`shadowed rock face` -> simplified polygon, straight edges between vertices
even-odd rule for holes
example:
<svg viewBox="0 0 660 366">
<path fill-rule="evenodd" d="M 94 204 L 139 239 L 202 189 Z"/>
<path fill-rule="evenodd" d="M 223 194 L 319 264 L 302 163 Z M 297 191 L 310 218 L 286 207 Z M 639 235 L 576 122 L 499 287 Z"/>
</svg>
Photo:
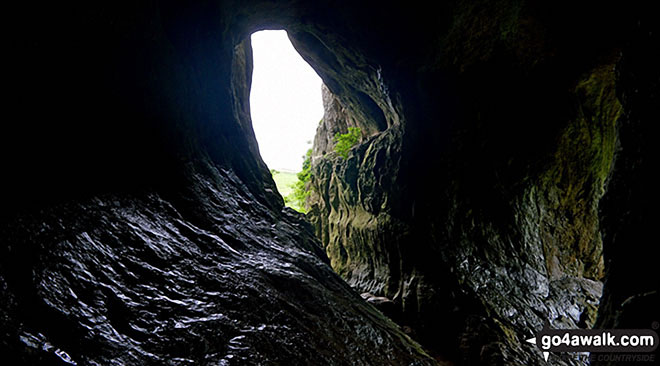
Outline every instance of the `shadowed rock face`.
<svg viewBox="0 0 660 366">
<path fill-rule="evenodd" d="M 212 180 L 204 175 L 191 173 L 190 194 L 194 201 L 171 201 L 156 194 L 136 196 L 103 196 L 55 207 L 41 212 L 38 218 L 20 216 L 2 234 L 12 240 L 4 250 L 2 271 L 3 344 L 24 364 L 62 364 L 69 358 L 80 365 L 96 364 L 155 365 L 311 364 L 346 365 L 399 364 L 429 365 L 434 364 L 391 322 L 366 303 L 330 269 L 308 225 L 299 215 L 287 210 L 277 216 L 257 201 L 231 171 L 216 171 Z"/>
<path fill-rule="evenodd" d="M 364 291 L 439 359 L 448 364 L 543 364 L 539 352 L 523 342 L 547 320 L 557 327 L 592 326 L 602 290 L 606 293 L 599 317 L 601 325 L 634 324 L 645 328 L 658 293 L 642 236 L 652 233 L 650 212 L 656 201 L 643 182 L 653 169 L 650 121 L 657 120 L 657 67 L 646 55 L 658 37 L 638 16 L 645 13 L 602 5 L 500 1 L 492 2 L 456 1 L 414 6 L 389 2 L 253 1 L 146 2 L 135 5 L 49 6 L 7 9 L 17 25 L 12 28 L 8 64 L 9 112 L 18 121 L 3 125 L 2 165 L 5 182 L 0 229 L 0 322 L 2 347 L 21 364 L 151 364 L 430 365 L 435 363 L 395 325 L 357 295 Z M 325 80 L 326 117 L 314 142 L 311 223 L 284 208 L 267 168 L 260 158 L 249 118 L 250 32 L 271 28 L 286 28 L 295 47 Z M 344 161 L 332 152 L 332 136 L 351 126 L 361 127 L 363 140 Z M 625 279 L 645 273 L 630 287 Z M 358 293 L 331 271 L 332 266 Z"/>
<path fill-rule="evenodd" d="M 10 41 L 14 49 L 10 60 L 13 113 L 20 121 L 3 127 L 3 136 L 17 144 L 2 146 L 3 174 L 10 186 L 3 192 L 0 256 L 0 338 L 4 359 L 12 364 L 147 365 L 432 365 L 436 363 L 388 319 L 366 302 L 333 272 L 308 222 L 282 205 L 266 166 L 261 161 L 251 127 L 248 100 L 252 64 L 248 33 L 272 20 L 268 6 L 207 2 L 179 6 L 166 2 L 65 8 L 11 9 L 26 31 Z M 292 8 L 284 7 L 277 11 L 283 18 Z M 253 20 L 243 18 L 242 13 L 255 14 Z"/>
<path fill-rule="evenodd" d="M 616 91 L 644 88 L 650 97 L 635 97 L 646 125 L 656 116 L 650 112 L 658 76 L 647 70 L 634 81 L 622 79 L 615 70 L 626 70 L 626 51 L 638 58 L 646 52 L 625 45 L 634 37 L 636 46 L 654 44 L 635 33 L 635 15 L 598 7 L 598 17 L 588 17 L 581 9 L 562 10 L 526 3 L 458 3 L 450 5 L 448 24 L 437 21 L 438 28 L 426 45 L 405 54 L 390 55 L 396 68 L 388 70 L 381 58 L 373 74 L 385 76 L 388 99 L 375 104 L 389 106 L 387 115 L 396 115 L 383 133 L 368 133 L 346 160 L 332 153 L 331 136 L 354 125 L 376 127 L 375 119 L 360 117 L 361 106 L 343 97 L 344 90 L 327 85 L 339 95 L 324 94 L 326 113 L 315 140 L 309 215 L 335 269 L 356 289 L 392 299 L 400 311 L 392 317 L 411 329 L 415 338 L 442 358 L 459 363 L 506 363 L 538 360 L 538 352 L 519 341 L 539 329 L 546 320 L 554 327 L 592 327 L 596 319 L 605 270 L 601 232 L 630 232 L 628 226 L 600 220 L 599 203 L 608 186 L 617 149 L 622 156 L 636 155 L 627 163 L 634 171 L 649 153 L 639 152 L 633 136 L 627 147 L 618 140 L 618 131 L 630 129 L 630 125 L 620 121 L 625 112 Z M 658 289 L 648 273 L 636 281 L 636 290 L 627 293 L 653 297 Z M 607 206 L 606 215 L 617 215 L 617 207 L 630 207 L 641 222 L 647 222 L 642 203 L 619 203 Z M 638 327 L 649 327 L 655 312 L 646 305 Z M 630 278 L 647 273 L 628 262 L 622 278 Z M 621 255 L 610 256 L 614 268 Z M 378 92 L 364 91 L 378 101 Z M 564 19 L 560 26 L 553 16 Z"/>
<path fill-rule="evenodd" d="M 658 155 L 653 152 L 658 129 L 657 121 L 660 117 L 660 70 L 655 66 L 660 60 L 658 53 L 649 53 L 649 48 L 658 49 L 660 33 L 658 22 L 652 19 L 649 13 L 640 12 L 637 21 L 632 28 L 632 36 L 623 49 L 617 68 L 617 92 L 625 111 L 620 121 L 619 137 L 620 145 L 616 155 L 613 173 L 606 193 L 601 203 L 604 250 L 608 271 L 596 326 L 603 328 L 620 328 L 625 329 L 648 328 L 658 324 L 660 304 L 660 287 L 655 269 L 657 265 L 657 256 L 640 254 L 652 250 L 655 224 L 657 217 L 656 209 L 658 200 L 654 177 L 658 166 Z M 613 365 L 617 362 L 600 362 L 596 365 Z M 660 351 L 656 348 L 655 359 L 660 358 Z"/>
</svg>

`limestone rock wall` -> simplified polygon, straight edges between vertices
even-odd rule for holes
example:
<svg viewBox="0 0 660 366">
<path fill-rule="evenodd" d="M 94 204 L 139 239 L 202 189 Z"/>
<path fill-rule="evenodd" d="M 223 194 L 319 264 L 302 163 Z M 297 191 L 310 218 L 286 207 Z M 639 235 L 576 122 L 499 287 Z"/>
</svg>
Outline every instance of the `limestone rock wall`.
<svg viewBox="0 0 660 366">
<path fill-rule="evenodd" d="M 12 16 L 13 31 L 4 33 L 9 50 L 7 88 L 13 90 L 8 113 L 17 119 L 2 126 L 3 181 L 0 232 L 0 345 L 4 363 L 19 365 L 192 365 L 433 365 L 437 363 L 395 325 L 367 303 L 331 270 L 326 256 L 307 221 L 284 207 L 267 168 L 259 157 L 249 115 L 249 90 L 252 66 L 248 32 L 273 20 L 265 4 L 208 1 L 177 3 L 156 1 L 125 4 L 14 4 L 7 10 Z M 292 4 L 282 4 L 279 19 L 292 10 Z M 243 12 L 259 16 L 244 24 Z"/>
<path fill-rule="evenodd" d="M 383 70 L 398 121 L 353 149 L 346 160 L 331 154 L 317 154 L 313 164 L 309 217 L 321 239 L 334 269 L 359 291 L 390 297 L 399 311 L 390 315 L 441 358 L 460 363 L 506 363 L 521 359 L 538 360 L 537 352 L 519 341 L 549 321 L 553 327 L 587 327 L 594 326 L 605 272 L 599 203 L 606 190 L 618 144 L 618 122 L 624 110 L 618 98 L 616 68 L 625 32 L 609 39 L 603 38 L 606 18 L 615 16 L 611 9 L 598 9 L 603 18 L 581 25 L 575 13 L 560 27 L 548 18 L 560 10 L 527 3 L 470 4 L 460 2 L 452 6 L 447 27 L 433 34 L 436 47 L 424 48 L 424 63 L 412 72 Z M 314 141 L 327 141 L 314 149 L 327 151 L 328 132 L 360 119 L 348 100 L 325 97 L 326 106 L 341 104 L 343 113 L 327 113 Z M 619 24 L 629 32 L 632 23 L 627 18 Z"/>
<path fill-rule="evenodd" d="M 650 10 L 603 2 L 451 1 L 440 2 L 203 0 L 192 2 L 149 1 L 129 4 L 17 3 L 8 5 L 5 26 L 7 110 L 12 121 L 3 124 L 0 158 L 5 186 L 0 193 L 0 317 L 2 349 L 25 365 L 59 362 L 145 364 L 435 364 L 404 330 L 446 364 L 545 364 L 538 351 L 525 342 L 548 319 L 554 326 L 583 327 L 593 325 L 601 290 L 606 294 L 598 315 L 602 325 L 649 323 L 658 288 L 647 249 L 652 243 L 655 206 L 653 143 L 657 113 L 657 30 Z M 260 29 L 286 29 L 295 47 L 325 81 L 333 104 L 320 129 L 313 166 L 311 228 L 285 208 L 259 155 L 249 118 L 250 34 Z M 396 327 L 330 271 L 320 244 L 334 269 L 356 289 L 395 300 L 390 316 L 404 326 Z M 363 140 L 343 159 L 330 151 L 332 134 L 353 124 L 362 128 Z M 554 364 L 580 363 L 569 359 L 553 359 Z"/>
</svg>

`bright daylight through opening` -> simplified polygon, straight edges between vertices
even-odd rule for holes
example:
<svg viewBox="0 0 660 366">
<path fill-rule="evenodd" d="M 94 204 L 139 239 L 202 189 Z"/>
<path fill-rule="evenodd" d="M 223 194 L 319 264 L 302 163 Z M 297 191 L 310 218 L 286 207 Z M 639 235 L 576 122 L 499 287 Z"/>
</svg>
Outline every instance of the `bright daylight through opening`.
<svg viewBox="0 0 660 366">
<path fill-rule="evenodd" d="M 295 187 L 299 179 L 297 175 L 302 169 L 304 157 L 311 148 L 316 129 L 323 115 L 321 92 L 322 81 L 312 68 L 306 63 L 293 47 L 285 31 L 261 31 L 251 35 L 254 67 L 250 98 L 251 117 L 261 156 L 271 171 L 280 193 L 289 207 L 303 211 L 300 194 L 296 197 Z"/>
</svg>

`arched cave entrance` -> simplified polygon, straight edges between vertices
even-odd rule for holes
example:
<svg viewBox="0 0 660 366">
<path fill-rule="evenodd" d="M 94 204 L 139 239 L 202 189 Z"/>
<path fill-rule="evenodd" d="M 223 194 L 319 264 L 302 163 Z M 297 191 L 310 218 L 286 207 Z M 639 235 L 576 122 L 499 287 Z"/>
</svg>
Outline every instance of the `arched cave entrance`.
<svg viewBox="0 0 660 366">
<path fill-rule="evenodd" d="M 8 88 L 12 93 L 9 113 L 20 119 L 2 128 L 8 141 L 0 155 L 9 187 L 3 190 L 0 257 L 1 345 L 20 365 L 75 361 L 81 364 L 219 364 L 400 365 L 544 363 L 539 350 L 524 342 L 548 320 L 553 327 L 648 327 L 658 307 L 654 256 L 648 255 L 658 197 L 653 182 L 658 95 L 657 24 L 648 14 L 599 3 L 586 6 L 513 1 L 424 4 L 313 1 L 251 2 L 217 1 L 178 3 L 165 1 L 134 4 L 49 5 L 35 9 L 19 4 L 11 12 L 19 34 L 10 40 Z M 258 29 L 286 28 L 297 50 L 322 77 L 341 112 L 361 129 L 363 141 L 345 156 L 333 155 L 327 143 L 315 156 L 309 223 L 286 209 L 259 154 L 249 116 L 250 50 L 246 38 Z M 363 291 L 392 300 L 397 326 L 358 296 Z M 333 125 L 319 141 L 330 141 Z M 556 357 L 554 363 L 575 363 Z"/>
<path fill-rule="evenodd" d="M 304 173 L 299 177 L 306 159 L 308 166 L 315 134 L 323 115 L 322 82 L 316 73 L 300 56 L 291 44 L 285 30 L 278 31 L 260 31 L 250 35 L 253 61 L 252 81 L 250 91 L 250 107 L 252 124 L 259 147 L 260 154 L 272 174 L 280 195 L 284 198 L 285 205 L 304 213 Z"/>
</svg>

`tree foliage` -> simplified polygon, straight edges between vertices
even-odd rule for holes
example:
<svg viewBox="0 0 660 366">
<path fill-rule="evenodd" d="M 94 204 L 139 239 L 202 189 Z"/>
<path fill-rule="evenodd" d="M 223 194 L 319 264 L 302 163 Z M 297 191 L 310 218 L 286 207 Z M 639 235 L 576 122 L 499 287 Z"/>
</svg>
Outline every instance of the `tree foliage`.
<svg viewBox="0 0 660 366">
<path fill-rule="evenodd" d="M 312 150 L 311 148 L 305 153 L 302 169 L 297 175 L 298 181 L 295 182 L 293 186 L 293 190 L 290 195 L 285 198 L 286 202 L 291 204 L 292 207 L 298 211 L 304 213 L 306 213 L 305 202 L 310 193 L 309 190 L 308 184 L 311 179 L 311 158 Z"/>
<path fill-rule="evenodd" d="M 334 139 L 335 144 L 334 149 L 342 158 L 347 159 L 349 150 L 359 142 L 361 138 L 361 129 L 358 127 L 348 127 L 348 133 L 343 134 L 337 133 L 335 134 Z"/>
</svg>

